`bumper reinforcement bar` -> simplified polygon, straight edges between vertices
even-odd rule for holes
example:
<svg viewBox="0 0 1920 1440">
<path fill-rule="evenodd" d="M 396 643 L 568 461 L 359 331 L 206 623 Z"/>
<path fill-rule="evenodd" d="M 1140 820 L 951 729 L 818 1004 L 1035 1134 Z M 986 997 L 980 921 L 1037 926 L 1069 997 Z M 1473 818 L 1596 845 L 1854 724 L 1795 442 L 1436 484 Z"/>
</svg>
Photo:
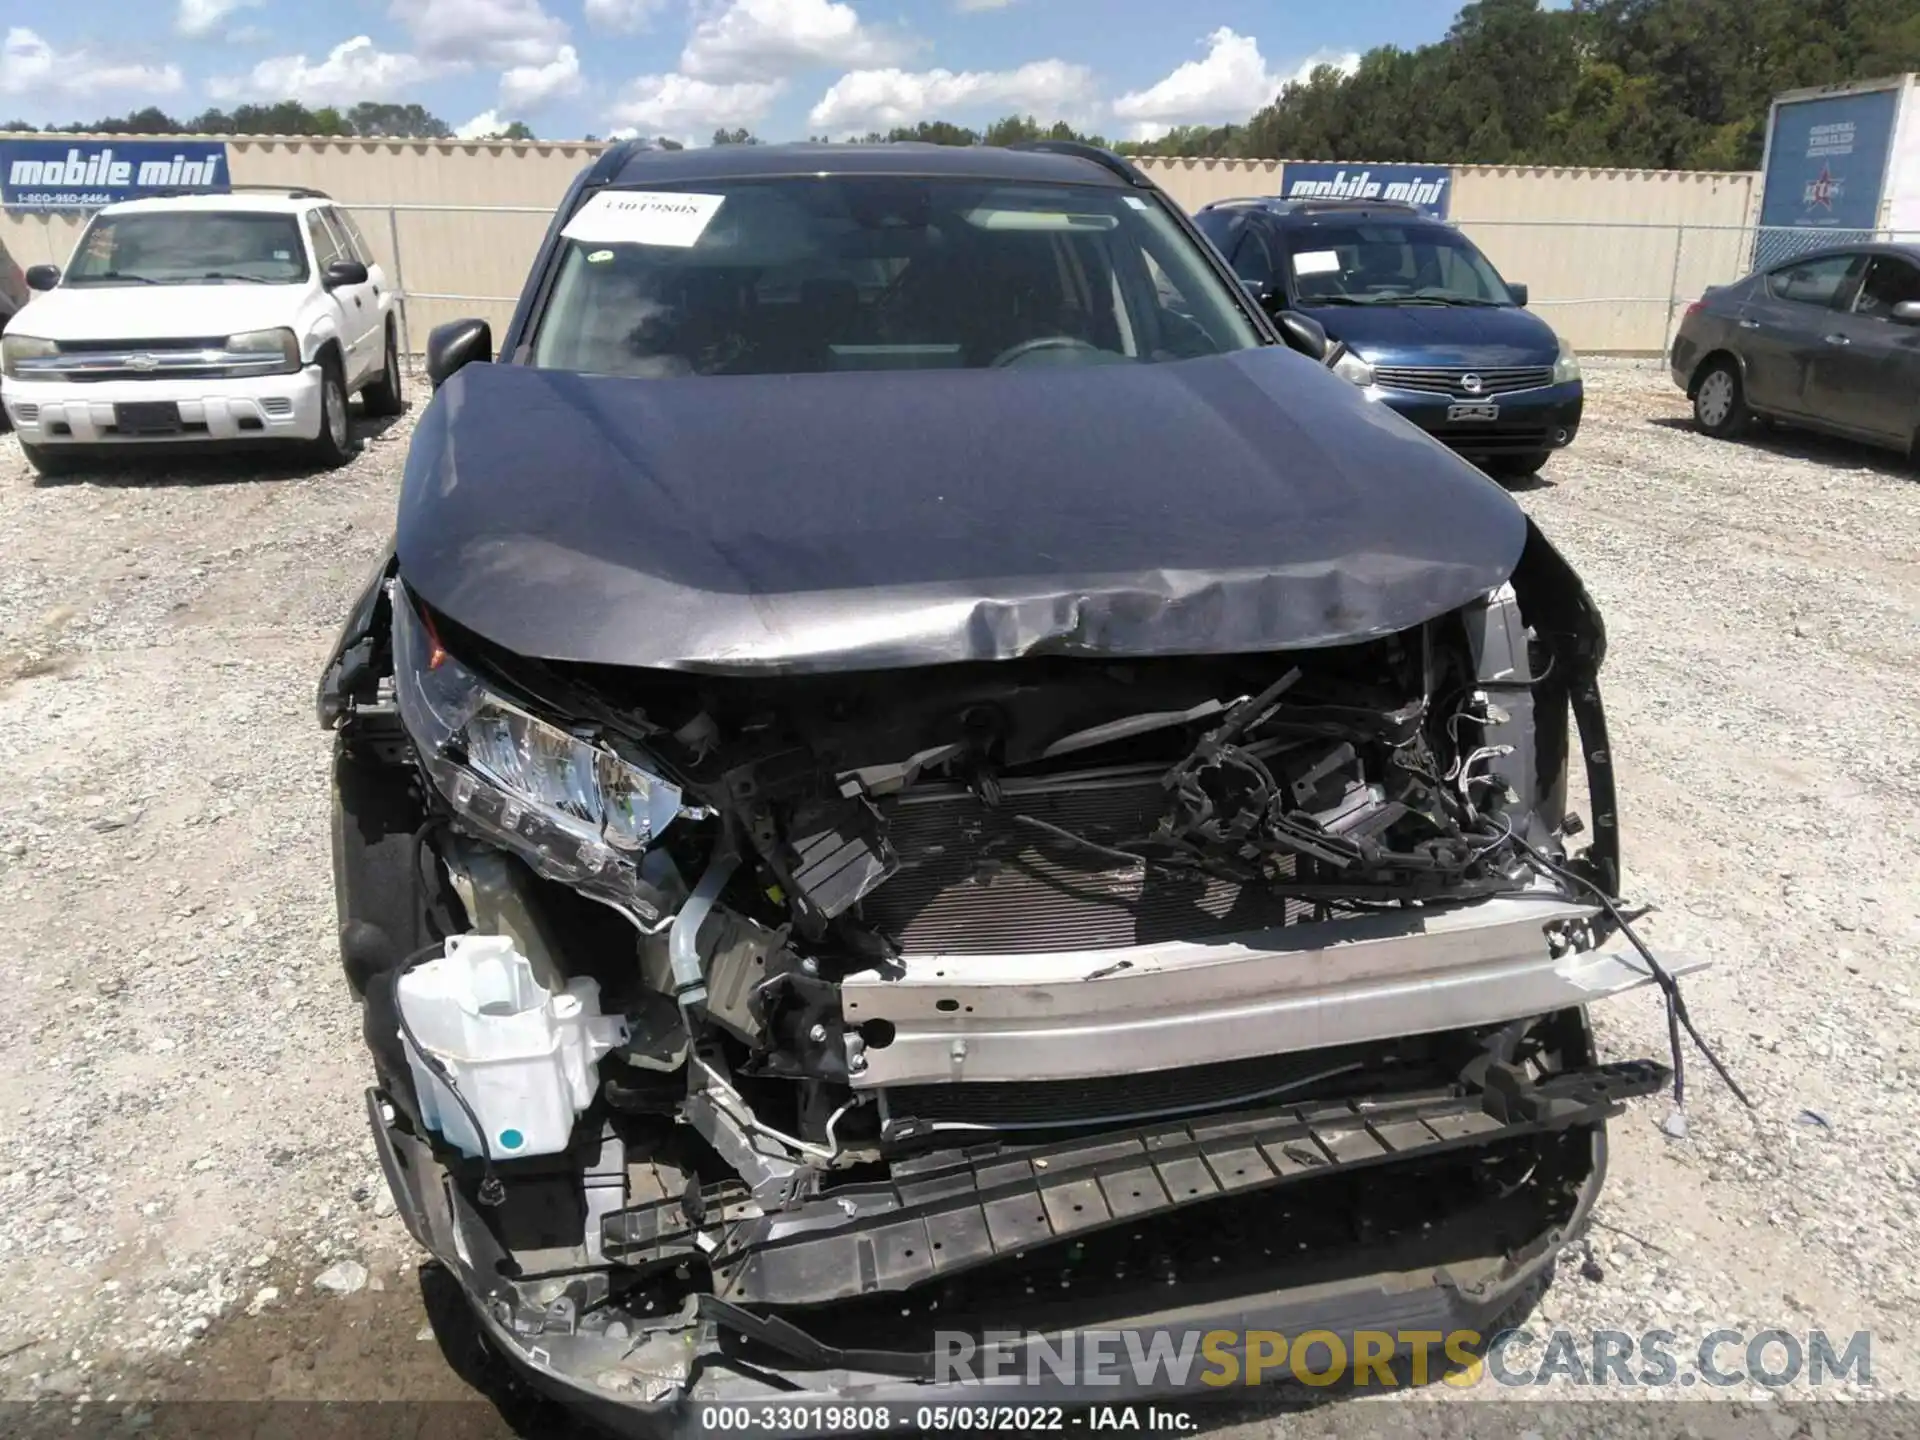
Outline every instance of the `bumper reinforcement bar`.
<svg viewBox="0 0 1920 1440">
<path fill-rule="evenodd" d="M 607 1260 L 642 1268 L 703 1255 L 711 1267 L 716 1298 L 733 1304 L 805 1305 L 901 1290 L 1083 1233 L 1137 1220 L 1223 1195 L 1253 1191 L 1346 1169 L 1412 1160 L 1605 1121 L 1629 1099 L 1658 1092 L 1669 1080 L 1667 1067 L 1645 1060 L 1597 1066 L 1535 1080 L 1506 1064 L 1488 1065 L 1474 1094 L 1443 1092 L 1277 1108 L 1120 1130 L 1046 1145 L 948 1150 L 894 1162 L 891 1180 L 841 1187 L 798 1208 L 760 1215 L 735 1183 L 605 1215 L 602 1233 Z"/>
</svg>

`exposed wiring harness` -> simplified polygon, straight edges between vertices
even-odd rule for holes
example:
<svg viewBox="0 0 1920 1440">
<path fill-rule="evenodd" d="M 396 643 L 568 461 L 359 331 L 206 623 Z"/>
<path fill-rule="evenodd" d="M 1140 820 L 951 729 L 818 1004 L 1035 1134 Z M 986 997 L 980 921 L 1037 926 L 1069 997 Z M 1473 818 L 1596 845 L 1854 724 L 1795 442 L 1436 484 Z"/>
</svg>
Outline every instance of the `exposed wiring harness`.
<svg viewBox="0 0 1920 1440">
<path fill-rule="evenodd" d="M 1594 897 L 1639 954 L 1664 996 L 1674 1083 L 1675 1109 L 1685 1111 L 1685 1068 L 1681 1033 L 1683 1029 L 1731 1092 L 1748 1109 L 1756 1108 L 1752 1100 L 1735 1080 L 1692 1021 L 1676 977 L 1664 968 L 1613 899 L 1600 885 L 1576 871 L 1553 861 L 1517 833 L 1512 839 L 1543 872 L 1583 889 Z"/>
</svg>

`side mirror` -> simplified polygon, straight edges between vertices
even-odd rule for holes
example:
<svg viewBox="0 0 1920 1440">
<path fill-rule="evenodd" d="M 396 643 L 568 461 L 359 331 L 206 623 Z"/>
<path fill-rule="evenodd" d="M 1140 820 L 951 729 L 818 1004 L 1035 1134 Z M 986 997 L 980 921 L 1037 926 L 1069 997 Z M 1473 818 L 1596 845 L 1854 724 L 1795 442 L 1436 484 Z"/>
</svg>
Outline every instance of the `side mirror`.
<svg viewBox="0 0 1920 1440">
<path fill-rule="evenodd" d="M 1529 297 L 1529 288 L 1525 283 L 1507 282 L 1506 287 L 1514 304 L 1518 307 L 1524 308 L 1528 305 Z"/>
<path fill-rule="evenodd" d="M 324 270 L 322 280 L 323 288 L 330 290 L 341 287 L 367 283 L 369 275 L 366 265 L 356 260 L 340 259 L 329 264 Z"/>
<path fill-rule="evenodd" d="M 1276 326 L 1289 347 L 1317 361 L 1325 362 L 1329 349 L 1329 340 L 1326 330 L 1318 321 L 1294 311 L 1283 311 L 1273 317 Z"/>
<path fill-rule="evenodd" d="M 1890 318 L 1896 323 L 1920 326 L 1920 301 L 1909 301 L 1898 302 L 1890 313 Z"/>
<path fill-rule="evenodd" d="M 25 269 L 25 281 L 29 288 L 35 291 L 49 291 L 56 287 L 61 277 L 61 267 L 51 264 L 37 264 Z"/>
<path fill-rule="evenodd" d="M 490 324 L 481 319 L 462 319 L 444 323 L 430 331 L 426 349 L 426 368 L 432 388 L 436 389 L 467 364 L 491 362 L 493 356 Z"/>
</svg>

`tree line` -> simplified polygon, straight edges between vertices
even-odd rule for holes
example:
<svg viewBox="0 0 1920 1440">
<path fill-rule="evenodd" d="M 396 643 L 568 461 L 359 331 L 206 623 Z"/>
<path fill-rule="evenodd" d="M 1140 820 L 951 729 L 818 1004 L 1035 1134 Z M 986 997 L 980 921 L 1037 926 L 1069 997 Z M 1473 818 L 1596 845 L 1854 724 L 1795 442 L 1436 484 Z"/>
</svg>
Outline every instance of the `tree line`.
<svg viewBox="0 0 1920 1440">
<path fill-rule="evenodd" d="M 1281 87 L 1271 102 L 1240 123 L 1181 126 L 1154 140 L 1115 142 L 1122 153 L 1427 163 L 1531 164 L 1672 169 L 1752 169 L 1759 164 L 1770 98 L 1778 91 L 1920 70 L 1920 5 L 1913 0 L 1572 0 L 1568 8 L 1544 9 L 1539 0 L 1474 0 L 1460 10 L 1442 40 L 1409 49 L 1385 45 L 1366 52 L 1350 72 L 1324 66 Z M 288 102 L 211 110 L 183 122 L 154 107 L 63 129 L 67 132 L 388 136 L 446 138 L 452 128 L 417 104 L 372 103 L 314 109 Z M 1002 144 L 1048 138 L 1110 144 L 1067 124 L 1013 114 L 979 129 L 939 119 L 865 134 L 857 142 L 917 141 L 951 145 Z M 748 129 L 716 130 L 712 144 L 759 143 Z M 525 123 L 513 121 L 496 138 L 535 139 Z M 37 129 L 19 120 L 4 129 Z"/>
<path fill-rule="evenodd" d="M 1573 0 L 1568 8 L 1544 9 L 1538 0 L 1477 0 L 1462 7 L 1442 40 L 1410 49 L 1386 45 L 1366 52 L 1350 72 L 1325 65 L 1282 87 L 1272 101 L 1242 123 L 1180 126 L 1152 141 L 1122 141 L 1110 147 L 1129 154 L 1427 163 L 1479 163 L 1670 169 L 1752 170 L 1760 164 L 1770 100 L 1776 92 L 1920 70 L 1920 5 L 1913 0 Z M 1106 143 L 1060 122 L 1044 127 L 1029 117 L 1009 117 L 980 131 L 938 120 L 862 138 L 966 145 L 1048 137 Z"/>
<path fill-rule="evenodd" d="M 42 133 L 151 135 L 168 134 L 217 136 L 244 135 L 379 137 L 438 139 L 453 137 L 453 127 L 417 103 L 361 102 L 350 107 L 310 107 L 290 100 L 269 104 L 241 104 L 230 110 L 211 108 L 184 120 L 152 105 L 128 114 L 61 126 L 39 126 L 19 118 L 0 125 L 0 131 L 37 131 Z M 514 119 L 483 138 L 530 140 L 537 138 L 525 123 Z"/>
</svg>

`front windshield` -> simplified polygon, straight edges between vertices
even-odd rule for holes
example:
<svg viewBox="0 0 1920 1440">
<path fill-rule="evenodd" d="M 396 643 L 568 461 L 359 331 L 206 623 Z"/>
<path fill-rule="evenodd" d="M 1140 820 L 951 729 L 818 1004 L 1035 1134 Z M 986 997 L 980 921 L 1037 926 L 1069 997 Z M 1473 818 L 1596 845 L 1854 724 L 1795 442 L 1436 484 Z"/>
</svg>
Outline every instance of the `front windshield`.
<svg viewBox="0 0 1920 1440">
<path fill-rule="evenodd" d="M 1151 363 L 1224 353 L 1261 345 L 1260 334 L 1191 239 L 1153 198 L 1115 187 L 876 176 L 811 176 L 702 185 L 667 191 L 606 191 L 590 199 L 565 226 L 565 250 L 532 346 L 532 363 L 545 368 L 642 377 L 791 374 L 836 371 Z"/>
<path fill-rule="evenodd" d="M 1466 237 L 1444 226 L 1368 222 L 1344 226 L 1317 226 L 1292 237 L 1291 265 L 1298 304 L 1305 306 L 1337 304 L 1398 304 L 1511 305 L 1512 299 L 1494 268 Z"/>
<path fill-rule="evenodd" d="M 254 283 L 294 283 L 306 280 L 308 267 L 295 217 L 286 214 L 184 210 L 101 216 L 95 220 L 77 249 L 62 283 L 66 285 Z"/>
</svg>

